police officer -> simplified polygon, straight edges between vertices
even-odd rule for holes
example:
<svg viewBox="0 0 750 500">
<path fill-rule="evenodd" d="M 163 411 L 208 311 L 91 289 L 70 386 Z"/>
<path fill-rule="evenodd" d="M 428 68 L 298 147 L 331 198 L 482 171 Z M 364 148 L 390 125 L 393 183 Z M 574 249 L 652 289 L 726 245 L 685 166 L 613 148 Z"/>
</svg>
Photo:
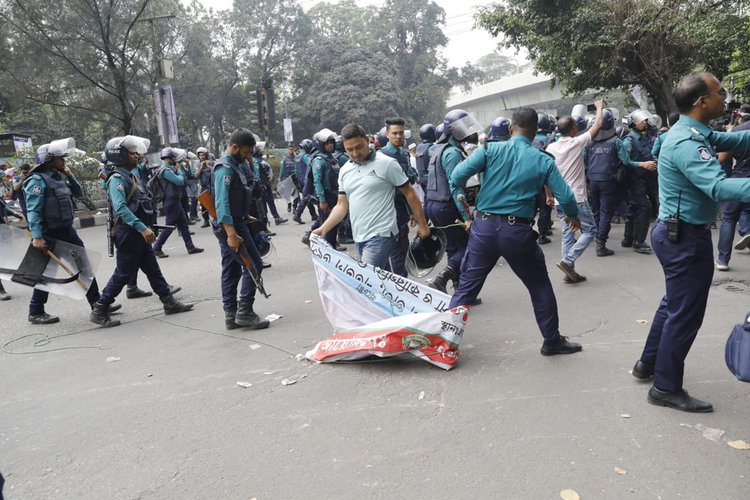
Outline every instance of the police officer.
<svg viewBox="0 0 750 500">
<path fill-rule="evenodd" d="M 381 134 L 385 133 L 385 137 L 379 135 L 380 152 L 396 160 L 399 164 L 412 185 L 418 180 L 418 174 L 411 166 L 408 152 L 405 147 L 405 121 L 401 118 L 390 118 L 385 121 L 385 127 Z M 390 261 L 392 273 L 405 277 L 407 276 L 406 261 L 409 245 L 409 224 L 411 217 L 411 211 L 404 195 L 400 190 L 396 189 L 395 203 L 399 233 Z"/>
<path fill-rule="evenodd" d="M 81 185 L 71 171 L 65 164 L 65 158 L 75 147 L 75 141 L 71 138 L 58 140 L 39 147 L 37 151 L 37 165 L 31 170 L 23 185 L 27 203 L 27 218 L 32 237 L 32 246 L 41 251 L 45 251 L 47 247 L 45 237 L 49 237 L 83 247 L 84 245 L 73 226 L 74 216 L 74 208 L 73 197 L 82 195 Z M 46 314 L 44 307 L 48 299 L 48 292 L 34 289 L 30 300 L 28 320 L 34 324 L 47 324 L 59 322 L 59 317 Z M 91 306 L 98 300 L 100 295 L 96 280 L 94 278 L 86 294 L 87 300 Z M 113 312 L 122 307 L 118 304 L 110 306 L 109 311 Z"/>
<path fill-rule="evenodd" d="M 254 239 L 246 222 L 253 200 L 253 174 L 246 160 L 251 161 L 256 142 L 254 135 L 248 129 L 237 129 L 231 134 L 228 147 L 214 166 L 212 187 L 216 206 L 217 218 L 214 223 L 222 257 L 221 286 L 226 329 L 241 327 L 256 329 L 263 329 L 269 326 L 269 321 L 260 318 L 253 310 L 256 291 L 256 286 L 245 269 L 239 254 L 242 245 L 260 274 L 263 264 Z M 240 282 L 239 298 L 237 293 Z"/>
<path fill-rule="evenodd" d="M 603 257 L 613 255 L 614 251 L 605 247 L 611 228 L 611 222 L 617 203 L 617 176 L 620 165 L 618 154 L 620 139 L 615 135 L 614 116 L 610 109 L 604 109 L 601 127 L 586 152 L 586 160 L 587 164 L 586 177 L 588 181 L 588 199 L 597 225 L 596 238 L 596 256 Z"/>
<path fill-rule="evenodd" d="M 423 190 L 426 190 L 428 172 L 428 168 L 430 157 L 430 151 L 435 141 L 435 126 L 430 123 L 420 126 L 419 134 L 421 141 L 416 147 L 416 168 L 419 178 L 419 182 Z"/>
<path fill-rule="evenodd" d="M 319 202 L 320 217 L 312 226 L 312 231 L 321 226 L 337 202 L 338 196 L 338 169 L 333 166 L 338 167 L 338 163 L 332 156 L 335 146 L 336 133 L 325 127 L 313 136 L 313 141 L 315 148 L 311 156 L 311 163 L 310 167 L 313 177 L 313 183 L 315 194 Z M 345 251 L 345 247 L 338 245 L 336 241 L 338 225 L 328 232 L 325 237 L 332 247 L 339 251 Z M 307 238 L 309 243 L 309 233 L 305 233 Z"/>
<path fill-rule="evenodd" d="M 186 183 L 186 177 L 179 167 L 178 151 L 170 147 L 161 150 L 162 165 L 157 172 L 164 191 L 164 210 L 166 217 L 166 224 L 177 228 L 184 241 L 188 254 L 203 253 L 203 249 L 195 246 L 191 238 L 185 211 L 180 200 Z M 157 257 L 162 258 L 169 257 L 162 250 L 164 244 L 174 230 L 165 228 L 160 233 L 154 244 L 154 250 Z"/>
<path fill-rule="evenodd" d="M 197 175 L 200 185 L 200 192 L 210 191 L 211 175 L 213 168 L 213 162 L 210 160 L 208 150 L 204 147 L 199 147 L 196 151 L 197 157 L 198 155 L 199 165 Z M 200 226 L 203 228 L 210 226 L 208 211 L 202 206 L 202 216 L 204 223 Z"/>
<path fill-rule="evenodd" d="M 501 116 L 493 120 L 487 135 L 487 141 L 506 141 L 510 139 L 510 126 L 511 122 L 508 118 Z"/>
<path fill-rule="evenodd" d="M 531 143 L 537 130 L 538 122 L 537 114 L 533 109 L 521 108 L 513 113 L 511 126 L 512 138 L 506 142 L 490 142 L 456 167 L 450 177 L 451 186 L 455 188 L 463 185 L 470 176 L 482 172 L 484 177 L 483 188 L 477 197 L 477 216 L 471 228 L 468 247 L 461 268 L 458 288 L 451 300 L 450 307 L 471 304 L 477 297 L 488 275 L 500 257 L 504 257 L 513 271 L 523 282 L 529 291 L 537 322 L 544 339 L 541 355 L 569 354 L 582 350 L 581 345 L 569 341 L 559 333 L 557 305 L 553 289 L 548 276 L 544 256 L 537 242 L 537 233 L 531 228 L 534 212 L 534 199 L 543 186 L 548 186 L 559 202 L 572 226 L 577 226 L 578 205 L 572 192 L 560 174 L 551 155 L 532 147 Z"/>
<path fill-rule="evenodd" d="M 449 180 L 453 170 L 467 157 L 460 142 L 483 128 L 466 111 L 458 109 L 447 113 L 443 121 L 444 135 L 448 136 L 447 141 L 441 143 L 434 151 L 428 167 L 427 189 L 425 195 L 425 213 L 435 226 L 443 229 L 447 238 L 446 251 L 448 258 L 446 267 L 434 278 L 430 281 L 430 286 L 446 294 L 448 281 L 458 282 L 463 257 L 468 243 L 469 237 L 465 226 L 457 226 L 456 221 L 470 221 L 463 183 L 452 192 Z"/>
<path fill-rule="evenodd" d="M 681 116 L 670 132 L 662 147 L 659 162 L 660 210 L 651 235 L 652 245 L 665 273 L 666 291 L 655 314 L 644 349 L 632 372 L 639 379 L 653 378 L 653 385 L 647 394 L 650 403 L 690 412 L 709 412 L 714 409 L 710 403 L 691 397 L 683 388 L 684 361 L 703 321 L 713 274 L 713 248 L 710 227 L 715 218 L 719 202 L 732 200 L 750 203 L 750 178 L 727 178 L 714 154 L 723 151 L 738 153 L 750 149 L 750 131 L 727 133 L 713 131 L 709 125 L 710 121 L 724 114 L 727 93 L 713 74 L 705 73 L 685 76 L 678 84 L 673 95 Z"/>
<path fill-rule="evenodd" d="M 31 165 L 24 163 L 20 168 L 20 174 L 13 179 L 13 190 L 12 199 L 17 200 L 24 217 L 26 216 L 26 201 L 23 189 L 23 182 L 27 177 L 31 168 Z"/>
<path fill-rule="evenodd" d="M 122 290 L 139 269 L 145 273 L 152 288 L 163 304 L 165 314 L 181 313 L 192 309 L 193 305 L 184 304 L 176 300 L 160 269 L 152 245 L 156 237 L 146 222 L 152 220 L 155 209 L 146 185 L 142 183 L 137 168 L 141 156 L 147 152 L 149 140 L 130 135 L 111 139 L 105 147 L 105 154 L 109 163 L 114 169 L 107 181 L 107 191 L 111 209 L 116 216 L 114 239 L 116 250 L 116 268 L 98 300 L 93 306 L 90 319 L 93 323 L 106 327 L 118 326 L 121 322 L 110 319 L 111 305 Z"/>
<path fill-rule="evenodd" d="M 316 203 L 313 199 L 314 197 L 314 185 L 312 173 L 310 166 L 311 156 L 315 150 L 314 144 L 311 139 L 305 139 L 300 142 L 301 153 L 297 155 L 295 167 L 298 181 L 302 187 L 300 201 L 294 210 L 293 220 L 299 224 L 304 224 L 301 218 L 302 214 L 306 206 L 308 208 L 312 221 L 316 221 L 318 217 L 315 209 Z"/>
<path fill-rule="evenodd" d="M 273 216 L 276 225 L 280 225 L 289 221 L 280 216 L 276 207 L 271 184 L 273 180 L 273 173 L 271 168 L 267 161 L 263 158 L 263 153 L 266 147 L 266 142 L 258 142 L 254 148 L 253 159 L 253 166 L 256 178 L 260 179 L 264 192 L 263 200 L 265 205 L 270 211 Z M 267 219 L 267 211 L 262 215 Z"/>
<path fill-rule="evenodd" d="M 549 202 L 546 192 L 543 188 L 535 199 L 535 211 L 538 215 L 537 222 L 537 227 L 539 235 L 539 244 L 548 244 L 552 240 L 548 237 L 551 232 L 552 222 L 551 213 L 552 207 Z M 555 126 L 551 117 L 544 112 L 538 112 L 538 129 L 532 142 L 532 146 L 542 151 L 546 150 L 546 147 L 555 140 L 554 134 Z"/>
<path fill-rule="evenodd" d="M 301 188 L 298 181 L 295 168 L 296 160 L 295 150 L 293 145 L 289 144 L 288 149 L 288 153 L 282 158 L 279 173 L 279 182 L 283 181 L 288 177 L 292 176 L 292 181 L 296 188 L 296 193 L 294 201 L 298 202 L 300 195 Z M 287 212 L 291 213 L 294 204 L 291 201 L 287 203 Z"/>
<path fill-rule="evenodd" d="M 632 247 L 637 253 L 650 254 L 652 249 L 644 242 L 647 236 L 651 206 L 648 198 L 647 187 L 649 172 L 656 172 L 657 166 L 651 153 L 652 145 L 648 132 L 650 113 L 645 110 L 636 110 L 631 113 L 628 120 L 630 131 L 620 144 L 618 155 L 622 163 L 627 169 L 628 174 L 626 182 L 629 202 L 628 213 L 625 225 L 625 234 L 621 244 L 625 247 Z"/>
</svg>

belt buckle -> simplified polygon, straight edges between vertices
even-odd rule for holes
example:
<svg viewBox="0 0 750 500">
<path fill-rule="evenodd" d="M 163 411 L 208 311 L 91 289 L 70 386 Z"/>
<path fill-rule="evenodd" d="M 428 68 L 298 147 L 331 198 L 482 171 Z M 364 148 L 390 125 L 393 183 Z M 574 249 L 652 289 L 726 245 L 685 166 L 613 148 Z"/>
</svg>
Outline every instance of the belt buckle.
<svg viewBox="0 0 750 500">
<path fill-rule="evenodd" d="M 516 221 L 516 219 L 514 215 L 511 215 L 507 216 L 507 221 L 510 226 L 515 225 Z"/>
</svg>

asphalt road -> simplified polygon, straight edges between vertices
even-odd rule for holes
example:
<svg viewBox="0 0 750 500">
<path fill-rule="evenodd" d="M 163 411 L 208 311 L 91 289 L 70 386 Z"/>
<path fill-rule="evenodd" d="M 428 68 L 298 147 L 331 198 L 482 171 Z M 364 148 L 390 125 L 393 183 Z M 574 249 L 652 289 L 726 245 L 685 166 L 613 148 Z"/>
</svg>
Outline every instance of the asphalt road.
<svg viewBox="0 0 750 500">
<path fill-rule="evenodd" d="M 322 312 L 309 250 L 298 241 L 305 227 L 291 223 L 277 228 L 273 266 L 264 275 L 271 299 L 257 299 L 256 310 L 263 316 L 274 313 L 284 316 L 264 331 L 225 331 L 220 298 L 218 245 L 209 231 L 195 226 L 195 242 L 207 252 L 189 257 L 176 233 L 165 245 L 170 258 L 159 261 L 169 283 L 183 287 L 180 300 L 198 302 L 192 312 L 164 317 L 157 297 L 122 301 L 124 325 L 111 329 L 92 328 L 86 303 L 52 295 L 46 310 L 63 318 L 56 326 L 31 326 L 26 319 L 30 289 L 8 283 L 13 300 L 0 303 L 0 343 L 0 464 L 6 499 L 124 499 L 449 498 L 556 499 L 564 489 L 574 490 L 583 499 L 747 499 L 750 488 L 750 452 L 730 448 L 728 441 L 750 440 L 750 386 L 736 381 L 724 365 L 725 338 L 748 310 L 750 254 L 735 254 L 729 272 L 716 275 L 705 322 L 687 361 L 685 388 L 716 406 L 713 414 L 687 414 L 647 404 L 648 384 L 639 383 L 628 373 L 641 350 L 651 319 L 663 291 L 663 276 L 655 256 L 643 256 L 619 247 L 623 225 L 613 228 L 614 257 L 596 258 L 593 245 L 579 261 L 576 269 L 589 278 L 585 283 L 566 286 L 554 264 L 559 258 L 559 224 L 550 245 L 543 246 L 560 308 L 561 332 L 585 344 L 583 353 L 546 358 L 539 354 L 541 341 L 526 290 L 505 264 L 495 268 L 481 295 L 485 303 L 471 310 L 458 367 L 448 373 L 413 357 L 347 365 L 318 365 L 294 359 L 332 331 Z M 79 231 L 87 246 L 106 254 L 103 226 Z M 97 274 L 103 287 L 115 264 L 105 256 Z"/>
</svg>

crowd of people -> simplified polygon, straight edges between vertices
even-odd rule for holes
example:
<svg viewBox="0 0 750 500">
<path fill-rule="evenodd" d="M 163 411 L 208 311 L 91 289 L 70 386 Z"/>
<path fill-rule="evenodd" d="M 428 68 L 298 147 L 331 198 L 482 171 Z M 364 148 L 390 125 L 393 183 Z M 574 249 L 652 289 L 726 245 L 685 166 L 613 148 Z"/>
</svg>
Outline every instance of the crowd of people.
<svg viewBox="0 0 750 500">
<path fill-rule="evenodd" d="M 550 243 L 553 208 L 561 225 L 561 254 L 557 266 L 566 285 L 586 282 L 575 263 L 593 241 L 599 258 L 615 254 L 607 245 L 613 219 L 620 216 L 626 222 L 621 246 L 642 254 L 655 253 L 664 269 L 667 291 L 657 310 L 643 353 L 632 370 L 635 378 L 653 380 L 648 401 L 686 411 L 712 411 L 709 403 L 690 397 L 681 385 L 685 358 L 701 324 L 713 270 L 727 271 L 737 224 L 741 236 L 734 249 L 750 245 L 750 153 L 750 106 L 740 108 L 731 133 L 710 127 L 725 114 L 726 92 L 712 74 L 684 77 L 673 93 L 680 113 L 668 117 L 669 128 L 659 129 L 659 119 L 645 109 L 634 110 L 621 124 L 618 112 L 597 101 L 590 110 L 577 106 L 570 115 L 556 117 L 524 107 L 514 111 L 511 118 L 498 117 L 486 131 L 467 111 L 451 110 L 439 125 L 425 124 L 419 128 L 420 143 L 407 146 L 406 120 L 390 117 L 374 135 L 355 123 L 346 124 L 339 134 L 327 128 L 289 148 L 280 165 L 278 182 L 291 182 L 295 191 L 286 205 L 293 221 L 301 225 L 307 210 L 313 223 L 301 241 L 308 245 L 312 233 L 322 237 L 339 252 L 353 242 L 359 260 L 407 277 L 417 243 L 430 240 L 444 246 L 448 262 L 428 284 L 446 294 L 452 283 L 451 307 L 478 305 L 481 286 L 501 256 L 529 290 L 537 324 L 543 336 L 542 356 L 577 353 L 583 347 L 560 334 L 556 300 L 540 245 Z M 157 259 L 167 257 L 162 246 L 176 228 L 190 255 L 204 251 L 192 243 L 190 226 L 199 220 L 199 202 L 205 227 L 213 227 L 222 257 L 221 286 L 226 328 L 265 328 L 270 325 L 253 310 L 256 292 L 264 293 L 261 275 L 269 245 L 271 217 L 277 225 L 286 223 L 276 209 L 273 193 L 274 172 L 263 158 L 264 144 L 246 128 L 232 132 L 224 152 L 215 157 L 204 147 L 194 154 L 172 146 L 161 149 L 161 166 L 149 169 L 143 160 L 150 141 L 136 136 L 115 137 L 103 148 L 101 176 L 108 196 L 112 221 L 110 232 L 117 259 L 116 269 L 101 293 L 95 280 L 87 291 L 92 323 L 107 327 L 119 324 L 110 314 L 121 307 L 113 301 L 126 286 L 128 299 L 152 295 L 137 286 L 137 271 L 143 271 L 168 314 L 186 312 L 193 306 L 179 302 L 162 274 Z M 36 248 L 45 251 L 49 237 L 83 246 L 73 226 L 73 197 L 80 193 L 80 184 L 64 163 L 71 140 L 57 140 L 38 148 L 36 164 L 24 170 L 15 186 Z M 38 325 L 60 321 L 44 310 L 47 294 L 35 289 L 29 307 L 29 321 Z M 723 201 L 718 259 L 714 262 L 710 228 L 718 215 L 718 203 Z M 159 200 L 163 203 L 166 226 L 155 224 Z M 416 226 L 417 238 L 409 243 L 410 226 Z M 646 241 L 651 226 L 651 246 Z"/>
</svg>

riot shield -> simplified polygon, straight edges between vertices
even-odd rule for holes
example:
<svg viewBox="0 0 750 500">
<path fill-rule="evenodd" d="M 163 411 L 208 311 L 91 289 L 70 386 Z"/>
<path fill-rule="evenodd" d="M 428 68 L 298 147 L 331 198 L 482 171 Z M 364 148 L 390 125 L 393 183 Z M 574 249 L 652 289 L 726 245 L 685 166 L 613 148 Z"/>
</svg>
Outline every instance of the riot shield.
<svg viewBox="0 0 750 500">
<path fill-rule="evenodd" d="M 101 257 L 99 253 L 64 241 L 48 239 L 49 255 L 30 246 L 31 239 L 28 232 L 0 223 L 0 278 L 26 285 L 44 291 L 80 300 L 84 298 L 95 276 Z"/>
</svg>

